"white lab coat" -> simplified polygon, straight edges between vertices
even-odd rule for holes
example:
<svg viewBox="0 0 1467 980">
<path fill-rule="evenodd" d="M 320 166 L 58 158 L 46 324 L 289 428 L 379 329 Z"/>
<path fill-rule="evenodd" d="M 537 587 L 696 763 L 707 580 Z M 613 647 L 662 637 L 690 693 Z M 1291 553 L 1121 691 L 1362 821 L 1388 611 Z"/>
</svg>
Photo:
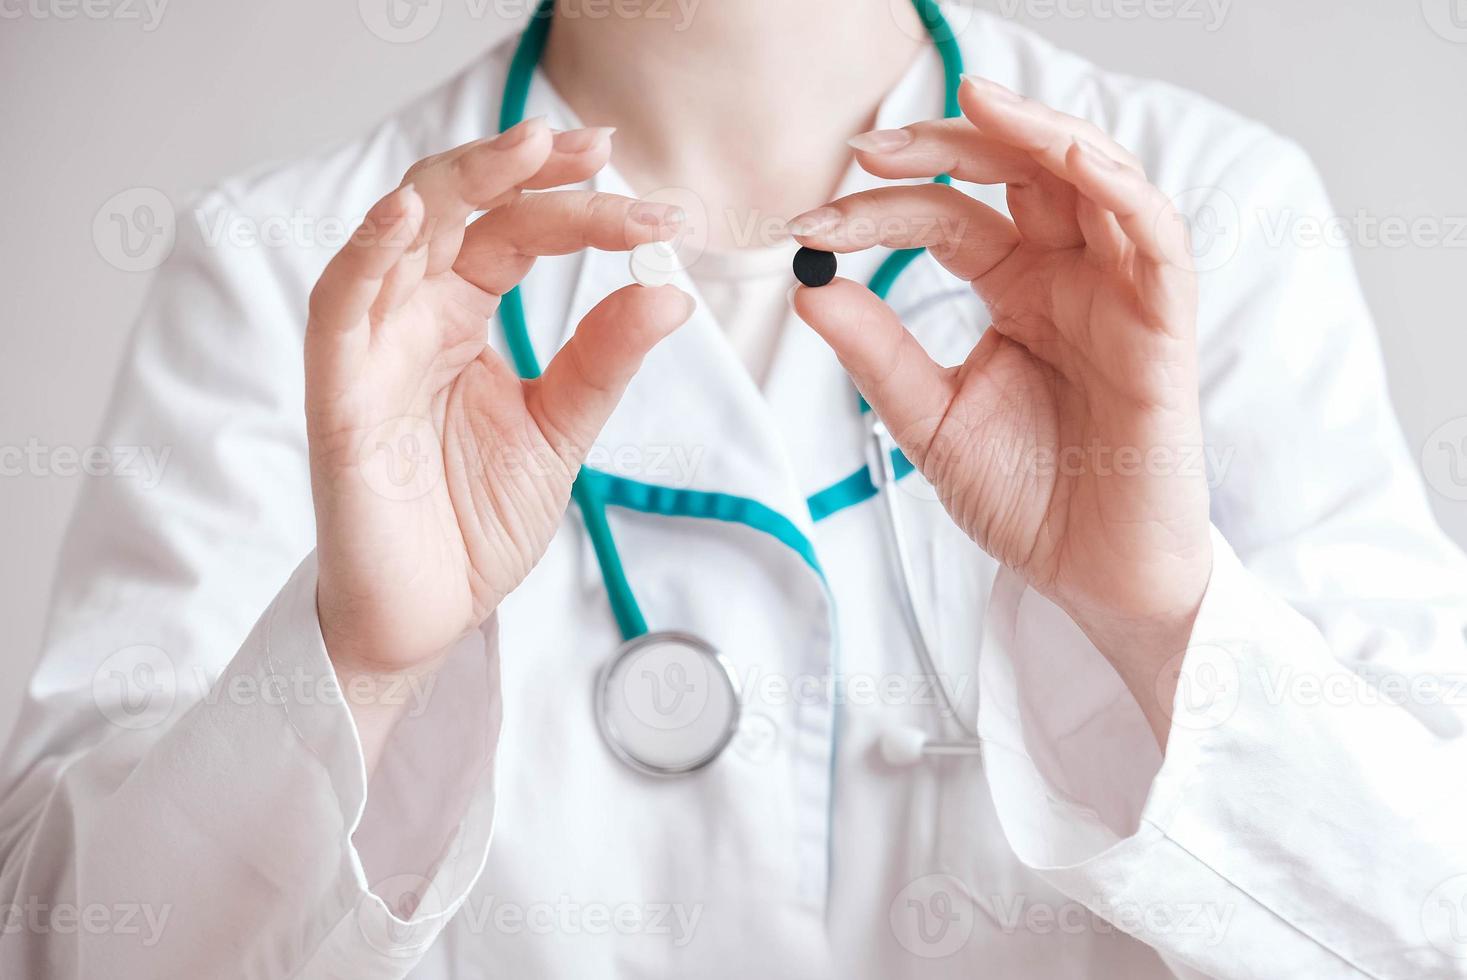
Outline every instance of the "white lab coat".
<svg viewBox="0 0 1467 980">
<path fill-rule="evenodd" d="M 961 34 L 969 68 L 1100 125 L 1138 154 L 1163 190 L 1206 200 L 1227 252 L 1202 274 L 1202 404 L 1214 462 L 1215 569 L 1185 666 L 1165 761 L 1119 679 L 1065 616 L 966 540 L 914 477 L 900 499 L 917 544 L 917 601 L 930 617 L 944 673 L 990 743 L 984 757 L 891 768 L 876 751 L 881 734 L 899 723 L 943 731 L 902 622 L 874 501 L 813 522 L 805 498 L 860 468 L 866 446 L 848 380 L 813 332 L 790 329 L 762 394 L 703 310 L 651 355 L 598 443 L 596 465 L 637 481 L 725 493 L 762 503 L 811 545 L 807 556 L 744 524 L 610 509 L 630 578 L 652 627 L 689 629 L 718 644 L 745 685 L 745 726 L 727 754 L 693 778 L 653 781 L 619 766 L 599 740 L 590 708 L 594 673 L 619 641 L 592 553 L 574 510 L 533 573 L 412 706 L 368 792 L 354 724 L 339 700 L 315 616 L 312 514 L 302 410 L 301 346 L 307 293 L 334 249 L 329 218 L 352 222 L 418 158 L 492 132 L 509 52 L 504 46 L 359 141 L 302 163 L 224 184 L 181 215 L 178 247 L 153 288 L 109 411 L 104 443 L 171 451 L 162 482 L 98 478 L 87 487 L 64 549 L 46 643 L 3 767 L 0 975 L 8 977 L 1098 977 L 1450 977 L 1467 975 L 1467 793 L 1462 678 L 1467 563 L 1437 528 L 1389 405 L 1372 325 L 1345 251 L 1278 242 L 1267 217 L 1329 214 L 1319 178 L 1296 146 L 1191 94 L 1103 72 L 1015 27 L 979 14 Z M 539 262 L 525 285 L 530 330 L 543 361 L 593 302 L 628 280 L 624 256 L 592 253 Z M 900 283 L 891 301 L 939 358 L 960 359 L 987 321 L 974 295 L 924 257 Z M 297 215 L 321 223 L 316 245 L 211 245 L 218 220 Z M 881 107 L 881 127 L 941 115 L 941 67 L 929 52 Z M 575 121 L 540 78 L 527 110 L 565 128 Z M 843 274 L 864 279 L 881 256 L 844 257 Z M 1001 208 L 1002 188 L 966 188 Z M 597 186 L 626 192 L 611 172 Z"/>
</svg>

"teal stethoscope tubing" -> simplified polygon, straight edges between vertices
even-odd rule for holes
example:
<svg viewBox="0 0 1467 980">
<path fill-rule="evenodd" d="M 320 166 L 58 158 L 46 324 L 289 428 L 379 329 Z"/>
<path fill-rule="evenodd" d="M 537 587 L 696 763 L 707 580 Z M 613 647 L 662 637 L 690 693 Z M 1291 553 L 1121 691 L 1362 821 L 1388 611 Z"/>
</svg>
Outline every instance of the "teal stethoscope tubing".
<svg viewBox="0 0 1467 980">
<path fill-rule="evenodd" d="M 572 492 L 598 560 L 613 615 L 624 641 L 649 633 L 647 623 L 629 583 L 606 516 L 606 504 L 583 469 L 573 485 Z M 501 133 L 522 121 L 533 77 L 548 38 L 556 0 L 541 0 L 520 40 L 509 67 L 501 105 L 499 128 Z M 963 71 L 963 58 L 953 32 L 935 0 L 913 0 L 914 7 L 942 57 L 945 81 L 945 116 L 959 116 L 957 93 Z M 507 344 L 518 373 L 525 378 L 536 378 L 542 372 L 530 339 L 520 287 L 516 286 L 503 296 L 499 311 Z M 897 280 L 924 249 L 915 248 L 892 251 L 873 275 L 868 287 L 884 300 Z M 869 413 L 869 405 L 858 395 L 860 412 Z M 950 183 L 948 174 L 935 177 L 936 182 Z"/>
</svg>

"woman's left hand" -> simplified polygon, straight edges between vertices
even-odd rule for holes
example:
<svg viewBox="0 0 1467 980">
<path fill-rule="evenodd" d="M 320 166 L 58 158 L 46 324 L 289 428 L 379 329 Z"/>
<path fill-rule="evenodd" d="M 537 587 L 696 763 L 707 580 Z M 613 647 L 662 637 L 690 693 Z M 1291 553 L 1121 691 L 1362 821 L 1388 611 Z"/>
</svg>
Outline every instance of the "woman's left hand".
<svg viewBox="0 0 1467 980">
<path fill-rule="evenodd" d="M 1150 183 L 1133 157 L 1094 126 L 970 76 L 959 90 L 964 117 L 864 135 L 854 141 L 862 167 L 883 178 L 931 177 L 944 172 L 969 183 L 1005 183 L 1011 219 L 946 185 L 895 185 L 855 194 L 793 220 L 790 228 L 802 245 L 845 253 L 871 247 L 927 247 L 949 271 L 972 284 L 994 321 L 962 365 L 945 369 L 934 362 L 883 302 L 851 280 L 796 291 L 795 310 L 826 340 L 909 459 L 935 487 L 950 515 L 979 545 L 1066 611 L 1118 670 L 1164 745 L 1172 686 L 1161 675 L 1186 647 L 1211 571 L 1208 486 L 1198 460 L 1202 449 L 1196 357 L 1197 285 L 1185 226 L 1166 196 Z"/>
</svg>

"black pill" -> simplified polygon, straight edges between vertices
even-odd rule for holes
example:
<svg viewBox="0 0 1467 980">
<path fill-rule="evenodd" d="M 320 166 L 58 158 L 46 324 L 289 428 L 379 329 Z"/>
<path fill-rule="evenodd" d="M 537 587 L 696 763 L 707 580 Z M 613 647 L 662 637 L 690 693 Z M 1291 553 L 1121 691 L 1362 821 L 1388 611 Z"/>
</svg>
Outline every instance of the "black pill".
<svg viewBox="0 0 1467 980">
<path fill-rule="evenodd" d="M 837 269 L 837 261 L 835 253 L 803 247 L 795 255 L 793 261 L 793 270 L 796 277 L 803 285 L 810 287 L 822 287 L 828 284 L 834 279 Z"/>
</svg>

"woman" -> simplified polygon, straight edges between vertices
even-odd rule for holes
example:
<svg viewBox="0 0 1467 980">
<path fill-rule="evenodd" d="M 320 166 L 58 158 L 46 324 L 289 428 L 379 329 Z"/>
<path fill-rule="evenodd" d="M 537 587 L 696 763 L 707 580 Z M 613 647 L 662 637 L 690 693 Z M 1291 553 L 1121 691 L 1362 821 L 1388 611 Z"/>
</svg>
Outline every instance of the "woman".
<svg viewBox="0 0 1467 980">
<path fill-rule="evenodd" d="M 1246 220 L 1223 252 L 1193 250 L 1172 199 L 1243 214 L 1326 208 L 1317 177 L 1298 149 L 1254 124 L 1160 84 L 1104 73 L 1000 21 L 950 9 L 972 73 L 945 120 L 945 54 L 905 2 L 707 3 L 680 21 L 639 5 L 602 18 L 563 0 L 523 110 L 525 121 L 494 135 L 501 103 L 515 109 L 507 45 L 361 140 L 310 161 L 224 185 L 199 204 L 200 228 L 230 216 L 368 214 L 347 244 L 248 249 L 185 242 L 158 283 L 111 412 L 109 443 L 172 446 L 172 468 L 158 488 L 90 487 L 67 546 L 49 642 L 8 759 L 3 882 L 28 925 L 4 937 L 5 975 L 240 976 L 1459 976 L 1459 925 L 1450 916 L 1467 889 L 1462 796 L 1438 777 L 1461 767 L 1463 714 L 1449 700 L 1391 696 L 1392 680 L 1446 677 L 1463 654 L 1464 559 L 1433 526 L 1388 405 L 1368 316 L 1346 258 L 1270 243 Z M 682 660 L 598 688 L 598 671 L 625 637 L 665 629 L 708 641 L 739 688 L 737 734 L 678 779 L 602 727 L 645 686 L 658 711 L 717 698 L 713 675 L 690 676 Z M 856 388 L 916 470 L 893 497 L 908 545 L 915 607 L 939 662 L 924 670 L 887 557 L 886 523 L 863 464 L 871 430 Z M 625 254 L 656 241 L 680 241 L 688 271 L 668 286 L 629 284 Z M 789 294 L 795 247 L 839 253 L 842 279 Z M 930 248 L 890 287 L 889 306 L 863 285 L 893 249 Z M 57 929 L 54 909 L 87 913 L 102 927 Z"/>
</svg>

